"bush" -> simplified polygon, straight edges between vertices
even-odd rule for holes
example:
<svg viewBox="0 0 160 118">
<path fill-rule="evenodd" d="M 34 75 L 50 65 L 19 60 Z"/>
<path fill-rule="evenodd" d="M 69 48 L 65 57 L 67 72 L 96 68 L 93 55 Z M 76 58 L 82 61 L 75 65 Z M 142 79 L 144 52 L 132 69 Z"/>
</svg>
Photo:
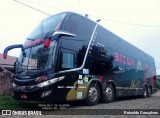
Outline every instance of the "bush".
<svg viewBox="0 0 160 118">
<path fill-rule="evenodd" d="M 157 87 L 160 91 L 160 82 L 157 82 Z"/>
</svg>

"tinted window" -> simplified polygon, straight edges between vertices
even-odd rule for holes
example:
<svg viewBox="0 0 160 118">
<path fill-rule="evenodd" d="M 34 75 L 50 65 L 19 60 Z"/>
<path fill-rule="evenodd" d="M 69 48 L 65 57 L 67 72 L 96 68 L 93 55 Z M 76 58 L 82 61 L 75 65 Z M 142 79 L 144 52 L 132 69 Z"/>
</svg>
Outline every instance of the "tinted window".
<svg viewBox="0 0 160 118">
<path fill-rule="evenodd" d="M 65 16 L 65 14 L 60 14 L 52 16 L 47 19 L 46 18 L 43 22 L 43 33 L 46 33 L 50 31 L 57 30 L 59 29 L 63 20 Z"/>
<path fill-rule="evenodd" d="M 55 45 L 55 41 L 52 41 L 49 48 L 44 48 L 43 44 L 29 48 L 25 49 L 25 54 L 26 54 L 25 56 L 21 53 L 18 59 L 17 63 L 19 64 L 16 69 L 17 72 L 23 71 L 27 71 L 28 68 L 28 70 L 33 69 L 43 69 L 47 68 L 47 62 L 49 61 L 49 57 L 52 53 L 54 50 Z"/>
<path fill-rule="evenodd" d="M 74 68 L 74 54 L 67 53 L 63 53 L 62 62 L 62 68 Z"/>
<path fill-rule="evenodd" d="M 68 20 L 66 25 L 65 30 L 72 33 L 77 35 L 77 37 L 79 37 L 85 40 L 88 40 L 84 43 L 88 43 L 90 39 L 95 26 L 95 23 L 84 17 L 74 14 L 72 14 Z"/>
<path fill-rule="evenodd" d="M 110 48 L 115 45 L 118 41 L 118 38 L 113 34 L 109 31 L 100 26 L 99 27 L 98 34 L 97 35 L 96 42 L 97 46 L 109 47 Z"/>
<path fill-rule="evenodd" d="M 66 14 L 62 13 L 64 14 L 60 14 L 54 15 L 50 17 L 45 19 L 37 25 L 37 27 L 32 31 L 28 37 L 29 38 L 34 39 L 36 37 L 37 38 L 41 38 L 39 37 L 43 38 L 44 36 L 44 34 L 45 36 L 47 32 L 57 30 L 59 29 L 64 18 Z"/>
</svg>

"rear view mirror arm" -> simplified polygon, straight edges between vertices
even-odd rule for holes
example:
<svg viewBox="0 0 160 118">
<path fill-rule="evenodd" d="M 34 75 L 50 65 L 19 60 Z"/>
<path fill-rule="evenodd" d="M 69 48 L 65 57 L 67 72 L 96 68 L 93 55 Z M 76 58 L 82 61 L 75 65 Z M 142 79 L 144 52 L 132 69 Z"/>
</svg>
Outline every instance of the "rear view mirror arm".
<svg viewBox="0 0 160 118">
<path fill-rule="evenodd" d="M 21 48 L 24 53 L 24 48 L 22 44 L 18 44 L 16 45 L 12 45 L 5 48 L 3 54 L 3 58 L 6 59 L 7 57 L 8 51 L 13 49 L 16 48 Z"/>
<path fill-rule="evenodd" d="M 52 38 L 53 36 L 55 40 L 56 39 L 60 37 L 61 36 L 67 36 L 76 37 L 76 35 L 65 31 L 57 30 L 59 31 L 55 31 L 52 36 Z"/>
</svg>

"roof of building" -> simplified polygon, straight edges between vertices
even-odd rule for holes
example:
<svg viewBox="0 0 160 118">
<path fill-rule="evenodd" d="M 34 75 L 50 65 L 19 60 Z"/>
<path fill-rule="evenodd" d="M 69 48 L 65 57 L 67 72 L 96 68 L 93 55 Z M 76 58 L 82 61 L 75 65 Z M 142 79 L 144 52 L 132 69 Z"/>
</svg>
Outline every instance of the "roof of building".
<svg viewBox="0 0 160 118">
<path fill-rule="evenodd" d="M 3 54 L 0 53 L 0 65 L 5 68 L 13 68 L 14 66 L 14 62 L 16 61 L 17 57 L 11 56 L 7 56 L 7 59 L 5 59 L 3 58 Z"/>
</svg>

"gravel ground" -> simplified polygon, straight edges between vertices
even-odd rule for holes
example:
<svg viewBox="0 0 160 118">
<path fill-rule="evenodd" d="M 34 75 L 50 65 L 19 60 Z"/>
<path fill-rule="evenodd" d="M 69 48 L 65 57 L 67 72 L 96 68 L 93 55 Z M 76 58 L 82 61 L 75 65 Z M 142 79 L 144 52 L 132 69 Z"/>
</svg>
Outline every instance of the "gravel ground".
<svg viewBox="0 0 160 118">
<path fill-rule="evenodd" d="M 152 95 L 152 97 L 148 98 L 134 97 L 120 98 L 115 101 L 116 102 L 108 103 L 101 103 L 97 105 L 93 106 L 78 106 L 74 109 L 160 109 L 160 91 Z"/>
<path fill-rule="evenodd" d="M 36 117 L 41 118 L 45 118 L 43 117 L 50 118 L 54 118 L 52 117 L 59 118 L 97 118 L 160 118 L 160 91 L 156 93 L 151 96 L 153 97 L 147 98 L 134 97 L 120 98 L 115 101 L 116 102 L 106 104 L 104 103 L 100 103 L 94 106 L 86 106 L 79 101 L 77 102 L 73 102 L 69 103 L 70 105 L 71 106 L 66 109 L 71 111 L 68 112 L 70 112 L 74 113 L 75 110 L 75 113 L 80 115 L 50 115 L 34 116 L 30 116 L 36 118 Z M 158 112 L 159 115 L 120 115 L 120 114 L 116 115 L 106 115 L 109 114 L 114 114 L 114 111 L 116 114 L 119 110 L 121 114 L 124 113 L 124 111 L 137 111 L 138 108 L 138 112 L 143 111 L 143 112 L 147 110 L 146 109 L 149 111 Z M 51 111 L 46 111 L 45 114 L 58 114 L 63 112 L 63 110 L 49 110 Z M 21 117 L 25 118 L 29 116 L 20 116 Z M 6 118 L 6 116 L 0 116 L 2 118 Z M 17 118 L 17 116 L 12 116 L 13 118 Z M 100 115 L 103 111 L 104 115 Z M 109 111 L 110 109 L 114 109 L 110 111 Z M 84 115 L 86 114 L 91 114 L 89 115 Z M 72 109 L 74 111 L 72 112 Z M 65 114 L 67 112 L 63 113 Z M 8 118 L 10 117 L 9 115 Z M 96 115 L 97 114 L 99 115 Z"/>
</svg>

